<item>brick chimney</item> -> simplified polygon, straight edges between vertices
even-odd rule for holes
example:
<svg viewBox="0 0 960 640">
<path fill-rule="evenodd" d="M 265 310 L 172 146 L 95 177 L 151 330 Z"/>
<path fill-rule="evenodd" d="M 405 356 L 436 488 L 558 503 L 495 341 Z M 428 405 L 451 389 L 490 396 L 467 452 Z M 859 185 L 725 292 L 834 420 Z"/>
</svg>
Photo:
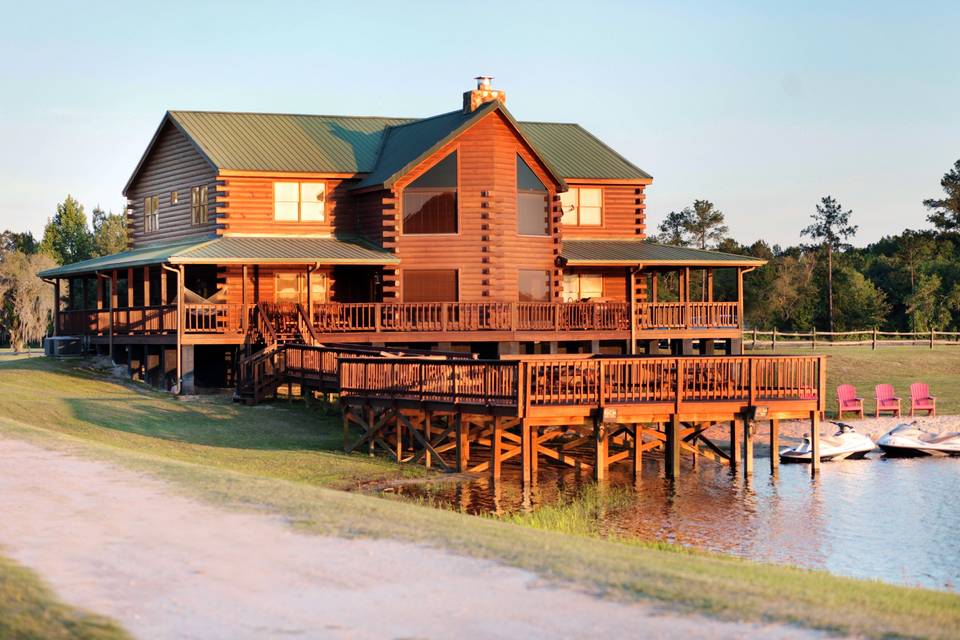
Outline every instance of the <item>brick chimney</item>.
<svg viewBox="0 0 960 640">
<path fill-rule="evenodd" d="M 474 79 L 477 80 L 477 89 L 463 93 L 463 109 L 464 113 L 471 113 L 484 104 L 496 100 L 505 103 L 506 99 L 504 91 L 494 90 L 491 85 L 492 76 L 479 76 Z"/>
</svg>

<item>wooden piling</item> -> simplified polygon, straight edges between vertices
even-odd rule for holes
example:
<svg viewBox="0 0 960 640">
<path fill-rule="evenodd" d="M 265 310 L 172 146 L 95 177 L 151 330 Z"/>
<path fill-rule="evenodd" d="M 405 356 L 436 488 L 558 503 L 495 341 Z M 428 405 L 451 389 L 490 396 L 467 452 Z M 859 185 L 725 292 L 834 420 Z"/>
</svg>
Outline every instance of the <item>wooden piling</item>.
<svg viewBox="0 0 960 640">
<path fill-rule="evenodd" d="M 821 467 L 819 433 L 819 411 L 810 411 L 810 425 L 811 423 L 810 435 L 812 451 L 811 468 L 811 473 L 815 474 L 819 472 Z"/>
<path fill-rule="evenodd" d="M 739 447 L 741 428 L 740 421 L 736 418 L 730 422 L 730 432 L 729 455 L 731 469 L 735 470 L 739 467 L 741 460 L 741 451 Z"/>
<path fill-rule="evenodd" d="M 494 480 L 498 480 L 501 476 L 502 454 L 502 441 L 503 431 L 502 418 L 498 417 L 494 417 L 492 422 L 491 441 L 491 460 L 490 465 L 491 475 Z"/>
<path fill-rule="evenodd" d="M 777 473 L 779 465 L 779 431 L 780 423 L 779 419 L 770 419 L 770 461 L 771 473 L 775 475 Z"/>
<path fill-rule="evenodd" d="M 672 414 L 670 420 L 666 425 L 666 477 L 673 479 L 679 478 L 680 474 L 680 432 L 681 428 L 680 417 L 678 414 Z"/>
<path fill-rule="evenodd" d="M 469 434 L 469 423 L 464 421 L 462 412 L 457 412 L 454 418 L 456 422 L 456 429 L 455 434 L 456 442 L 457 464 L 457 471 L 464 472 L 468 469 L 470 453 Z"/>
<path fill-rule="evenodd" d="M 753 447 L 753 430 L 754 426 L 752 421 L 747 416 L 743 415 L 738 418 L 743 423 L 743 470 L 745 475 L 752 475 L 754 462 Z"/>
<path fill-rule="evenodd" d="M 432 439 L 432 412 L 428 410 L 423 413 L 423 422 L 424 438 L 427 443 L 430 443 Z M 424 463 L 427 468 L 430 468 L 432 464 L 432 459 L 430 449 L 425 447 L 424 456 Z"/>
<path fill-rule="evenodd" d="M 607 428 L 603 421 L 603 417 L 601 412 L 597 412 L 594 417 L 594 435 L 595 453 L 594 472 L 595 480 L 600 481 L 605 480 L 607 476 L 608 458 L 608 445 Z"/>
<path fill-rule="evenodd" d="M 635 482 L 640 480 L 642 472 L 643 432 L 643 425 L 639 423 L 633 423 L 633 435 L 631 447 L 631 458 L 633 478 Z"/>
<path fill-rule="evenodd" d="M 523 483 L 530 483 L 532 476 L 532 468 L 531 459 L 533 452 L 531 449 L 531 426 L 527 420 L 521 420 L 520 426 L 521 432 L 521 448 L 522 470 Z"/>
</svg>

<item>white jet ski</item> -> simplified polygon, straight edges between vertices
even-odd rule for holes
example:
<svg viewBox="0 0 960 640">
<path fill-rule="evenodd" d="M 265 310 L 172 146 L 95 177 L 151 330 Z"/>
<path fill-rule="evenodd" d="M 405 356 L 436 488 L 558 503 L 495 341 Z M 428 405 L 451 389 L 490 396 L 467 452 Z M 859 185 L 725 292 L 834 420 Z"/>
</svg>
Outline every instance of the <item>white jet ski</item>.
<svg viewBox="0 0 960 640">
<path fill-rule="evenodd" d="M 900 424 L 880 438 L 877 443 L 887 457 L 950 456 L 960 456 L 960 432 L 953 432 L 940 434 L 924 431 L 917 427 L 915 422 L 907 424 Z"/>
<path fill-rule="evenodd" d="M 867 436 L 859 433 L 851 426 L 845 423 L 833 422 L 839 429 L 833 436 L 821 436 L 819 440 L 821 461 L 865 458 L 866 454 L 876 448 L 875 443 Z M 781 462 L 802 462 L 809 463 L 812 459 L 812 446 L 809 436 L 805 436 L 802 443 L 795 447 L 783 450 L 779 453 Z"/>
</svg>

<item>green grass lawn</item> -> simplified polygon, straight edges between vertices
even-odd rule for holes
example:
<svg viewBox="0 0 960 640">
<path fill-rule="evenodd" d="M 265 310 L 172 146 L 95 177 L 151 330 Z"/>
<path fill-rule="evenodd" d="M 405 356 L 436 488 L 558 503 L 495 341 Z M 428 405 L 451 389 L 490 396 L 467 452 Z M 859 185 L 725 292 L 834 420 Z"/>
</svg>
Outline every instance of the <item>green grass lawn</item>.
<svg viewBox="0 0 960 640">
<path fill-rule="evenodd" d="M 0 393 L 5 405 L 0 418 L 0 433 L 129 466 L 171 481 L 171 485 L 198 498 L 233 507 L 251 506 L 281 514 L 301 530 L 332 535 L 384 537 L 427 544 L 473 556 L 490 558 L 558 580 L 574 582 L 608 597 L 653 599 L 679 609 L 734 619 L 776 621 L 874 637 L 950 637 L 960 625 L 960 597 L 953 594 L 837 577 L 821 572 L 755 563 L 735 558 L 594 536 L 588 531 L 561 531 L 563 524 L 548 517 L 510 522 L 491 517 L 476 517 L 395 500 L 330 489 L 354 486 L 365 481 L 427 474 L 424 469 L 399 467 L 381 460 L 338 452 L 342 430 L 338 419 L 284 400 L 257 408 L 240 406 L 215 397 L 185 401 L 135 385 L 108 380 L 95 371 L 78 368 L 78 363 L 33 359 L 0 364 Z"/>
<path fill-rule="evenodd" d="M 63 603 L 29 570 L 9 560 L 0 557 L 0 638 L 7 640 L 118 640 L 130 637 L 113 622 L 102 617 L 73 608 Z"/>
<path fill-rule="evenodd" d="M 937 408 L 939 414 L 960 414 L 960 347 L 939 346 L 932 348 L 901 346 L 897 347 L 882 347 L 874 351 L 867 347 L 831 347 L 815 351 L 827 355 L 827 369 L 828 415 L 835 415 L 837 403 L 836 388 L 839 384 L 855 384 L 859 396 L 864 398 L 865 412 L 872 414 L 874 407 L 874 385 L 881 383 L 893 384 L 898 396 L 902 398 L 902 408 L 906 416 L 909 412 L 909 385 L 914 382 L 925 382 L 929 384 L 933 395 L 937 397 Z M 786 350 L 778 349 L 775 353 L 811 354 L 811 350 L 796 349 Z M 759 350 L 751 353 L 763 354 L 771 351 Z"/>
</svg>

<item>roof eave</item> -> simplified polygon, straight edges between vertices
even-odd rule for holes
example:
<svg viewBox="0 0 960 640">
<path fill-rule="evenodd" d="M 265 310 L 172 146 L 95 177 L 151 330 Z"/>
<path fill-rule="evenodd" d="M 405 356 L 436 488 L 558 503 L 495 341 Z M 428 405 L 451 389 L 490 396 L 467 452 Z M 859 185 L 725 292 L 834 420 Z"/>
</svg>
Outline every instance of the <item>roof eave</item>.
<svg viewBox="0 0 960 640">
<path fill-rule="evenodd" d="M 675 266 L 683 266 L 736 267 L 756 267 L 764 265 L 768 261 L 759 259 L 755 260 L 649 260 L 594 260 L 566 258 L 566 266 L 629 266 L 652 267 Z"/>
</svg>

